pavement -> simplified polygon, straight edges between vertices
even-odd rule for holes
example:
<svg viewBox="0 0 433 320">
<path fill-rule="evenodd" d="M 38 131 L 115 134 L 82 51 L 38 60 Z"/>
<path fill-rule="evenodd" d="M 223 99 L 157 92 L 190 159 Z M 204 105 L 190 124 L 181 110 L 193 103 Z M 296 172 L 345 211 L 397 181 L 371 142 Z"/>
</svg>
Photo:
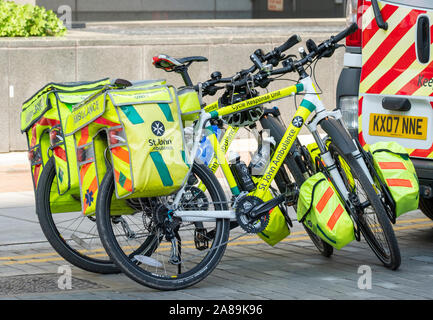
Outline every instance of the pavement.
<svg viewBox="0 0 433 320">
<path fill-rule="evenodd" d="M 107 300 L 169 300 L 173 301 L 186 300 L 196 301 L 217 300 L 354 300 L 424 300 L 433 298 L 433 222 L 419 211 L 414 211 L 401 216 L 394 227 L 402 255 L 402 264 L 397 271 L 388 270 L 381 265 L 364 240 L 353 242 L 341 250 L 334 250 L 333 257 L 325 258 L 319 254 L 299 224 L 295 222 L 290 236 L 272 248 L 254 235 L 247 235 L 230 243 L 222 260 L 210 276 L 195 286 L 180 291 L 162 292 L 139 285 L 122 274 L 106 275 L 90 273 L 71 265 L 60 257 L 45 240 L 36 218 L 30 172 L 25 152 L 0 154 L 0 300 Z M 70 286 L 59 285 L 61 277 L 69 272 L 72 277 Z M 290 212 L 291 217 L 295 217 L 295 212 Z"/>
</svg>

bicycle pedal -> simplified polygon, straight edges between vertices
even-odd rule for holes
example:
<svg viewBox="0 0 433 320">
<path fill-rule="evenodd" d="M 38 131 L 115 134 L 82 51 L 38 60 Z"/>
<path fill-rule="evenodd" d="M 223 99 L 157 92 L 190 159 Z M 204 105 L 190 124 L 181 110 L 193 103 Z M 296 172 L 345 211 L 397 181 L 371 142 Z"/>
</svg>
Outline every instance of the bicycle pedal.
<svg viewBox="0 0 433 320">
<path fill-rule="evenodd" d="M 197 250 L 201 251 L 205 250 L 209 248 L 209 239 L 207 231 L 205 228 L 196 228 L 194 232 L 194 240 L 195 246 Z"/>
</svg>

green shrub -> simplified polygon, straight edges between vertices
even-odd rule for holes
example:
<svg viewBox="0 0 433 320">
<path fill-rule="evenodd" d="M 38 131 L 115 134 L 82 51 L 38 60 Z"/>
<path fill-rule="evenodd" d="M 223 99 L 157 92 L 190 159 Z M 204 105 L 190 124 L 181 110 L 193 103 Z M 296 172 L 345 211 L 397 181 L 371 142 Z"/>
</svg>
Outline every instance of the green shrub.
<svg viewBox="0 0 433 320">
<path fill-rule="evenodd" d="M 53 11 L 47 10 L 43 7 L 35 6 L 29 4 L 21 5 L 14 3 L 16 2 L 0 0 L 0 37 L 18 37 L 41 36 L 60 36 L 65 34 L 66 28 Z"/>
</svg>

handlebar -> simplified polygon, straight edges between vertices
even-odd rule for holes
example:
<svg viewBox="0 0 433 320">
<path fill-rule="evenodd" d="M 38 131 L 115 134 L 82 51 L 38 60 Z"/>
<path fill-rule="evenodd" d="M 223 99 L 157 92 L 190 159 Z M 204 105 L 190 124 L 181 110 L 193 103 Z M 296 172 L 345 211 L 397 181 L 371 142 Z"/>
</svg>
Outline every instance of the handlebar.
<svg viewBox="0 0 433 320">
<path fill-rule="evenodd" d="M 291 36 L 285 43 L 278 47 L 273 50 L 277 52 L 280 54 L 285 51 L 289 49 L 301 41 L 301 37 L 300 36 L 295 34 L 296 35 Z"/>
<path fill-rule="evenodd" d="M 201 84 L 205 94 L 214 95 L 218 90 L 226 88 L 214 86 L 219 83 L 230 83 L 232 87 L 241 87 L 246 85 L 248 81 L 254 81 L 254 85 L 264 81 L 271 75 L 277 75 L 297 71 L 302 77 L 305 72 L 303 65 L 313 61 L 313 59 L 327 56 L 328 57 L 332 55 L 336 44 L 343 39 L 357 30 L 358 28 L 357 24 L 353 23 L 347 28 L 335 36 L 332 36 L 323 42 L 317 47 L 311 39 L 312 46 L 308 49 L 313 48 L 308 54 L 304 56 L 301 60 L 295 61 L 290 58 L 285 60 L 282 68 L 270 71 L 261 70 L 252 77 L 246 77 L 246 75 L 250 74 L 258 69 L 258 66 L 262 64 L 254 60 L 259 57 L 253 53 L 250 57 L 254 64 L 251 68 L 243 70 L 235 75 L 234 77 L 215 79 L 211 79 Z M 263 58 L 264 60 L 269 62 L 273 59 L 277 58 L 279 63 L 282 53 L 301 41 L 300 37 L 297 35 L 293 35 L 283 44 L 267 54 Z M 193 87 L 198 91 L 198 86 Z M 264 83 L 267 85 L 270 81 Z"/>
<path fill-rule="evenodd" d="M 355 32 L 358 28 L 358 27 L 356 23 L 352 23 L 350 26 L 335 36 L 331 37 L 333 44 L 335 44 L 337 43 L 351 34 Z"/>
</svg>

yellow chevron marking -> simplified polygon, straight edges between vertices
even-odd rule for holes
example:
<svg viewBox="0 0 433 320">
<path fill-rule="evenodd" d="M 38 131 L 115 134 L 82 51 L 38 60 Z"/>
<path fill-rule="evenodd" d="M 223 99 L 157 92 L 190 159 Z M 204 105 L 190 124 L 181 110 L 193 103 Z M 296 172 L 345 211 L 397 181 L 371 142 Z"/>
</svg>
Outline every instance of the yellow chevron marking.
<svg viewBox="0 0 433 320">
<path fill-rule="evenodd" d="M 413 39 L 416 29 L 415 24 L 391 50 L 372 72 L 361 82 L 360 87 L 360 92 L 366 92 L 371 86 L 375 84 L 378 79 L 391 69 L 394 64 L 398 61 L 411 45 L 413 43 Z M 364 56 L 364 49 L 363 54 Z"/>
<path fill-rule="evenodd" d="M 1 257 L 0 261 L 3 260 L 5 262 L 0 262 L 0 265 L 26 264 L 33 263 L 41 263 L 55 261 L 61 261 L 64 259 L 57 256 L 57 252 L 52 252 L 50 253 L 43 253 L 17 256 Z M 421 223 L 432 221 L 427 218 L 417 218 L 415 219 L 404 219 L 397 221 L 397 226 L 393 228 L 395 231 L 404 230 L 411 230 L 421 229 L 429 227 L 433 227 L 433 223 Z M 265 243 L 261 240 L 254 240 L 252 241 L 235 241 L 228 244 L 230 246 L 261 244 Z M 88 255 L 92 257 L 105 257 L 104 249 L 100 248 L 99 249 L 89 250 L 83 250 L 83 252 L 95 252 L 96 254 Z M 309 236 L 298 236 L 300 237 L 295 237 L 283 239 L 281 242 L 293 242 L 303 240 L 308 240 Z M 291 234 L 292 235 L 302 235 L 306 233 L 305 231 L 298 231 Z M 242 239 L 246 240 L 257 237 L 255 235 L 243 237 Z M 162 251 L 170 250 L 170 246 L 163 246 Z M 404 226 L 399 226 L 402 224 L 412 223 L 417 222 L 416 224 Z M 49 257 L 53 256 L 52 258 L 38 259 L 40 257 Z M 24 259 L 26 260 L 19 260 Z"/>
<path fill-rule="evenodd" d="M 416 59 L 409 67 L 408 69 L 390 83 L 382 92 L 382 94 L 386 94 L 393 95 L 395 94 L 406 84 L 420 73 L 426 68 L 426 65 L 421 65 Z M 418 89 L 417 92 L 419 91 Z"/>
<path fill-rule="evenodd" d="M 383 41 L 398 25 L 405 17 L 411 10 L 406 8 L 401 8 L 401 7 L 395 11 L 387 20 L 388 26 L 388 30 L 379 29 L 375 34 L 369 41 L 362 51 L 362 56 L 363 64 L 365 64 L 371 56 L 375 53 L 376 49 L 380 46 Z M 374 17 L 373 9 L 372 11 L 367 10 L 371 16 L 366 17 L 367 21 Z M 363 27 L 364 25 L 364 17 L 363 19 Z"/>
</svg>

